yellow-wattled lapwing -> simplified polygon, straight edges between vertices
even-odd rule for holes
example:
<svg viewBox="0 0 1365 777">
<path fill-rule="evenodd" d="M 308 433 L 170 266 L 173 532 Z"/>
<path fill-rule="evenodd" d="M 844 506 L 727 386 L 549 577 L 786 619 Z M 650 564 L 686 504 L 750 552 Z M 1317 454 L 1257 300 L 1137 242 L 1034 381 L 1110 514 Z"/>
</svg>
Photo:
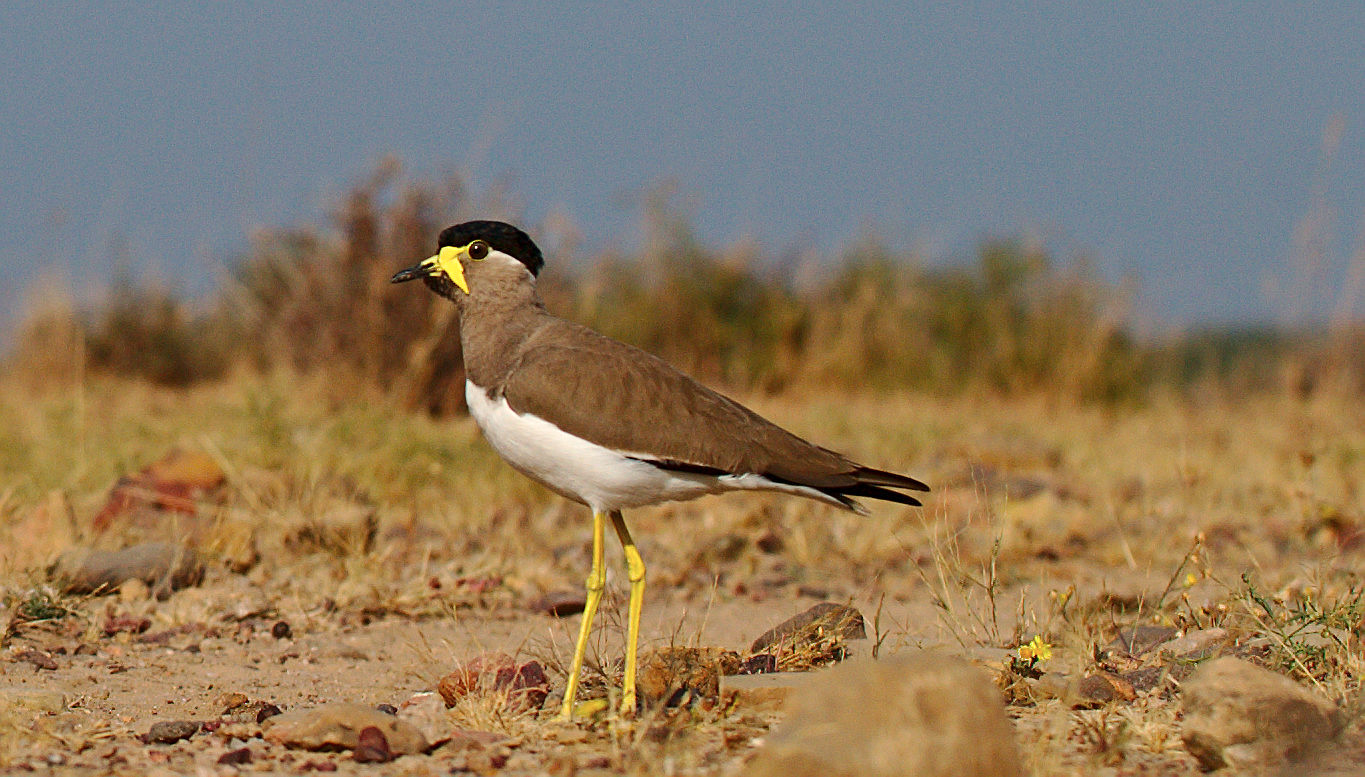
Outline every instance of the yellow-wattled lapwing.
<svg viewBox="0 0 1365 777">
<path fill-rule="evenodd" d="M 603 549 L 605 526 L 608 516 L 624 548 L 630 587 L 622 708 L 635 709 L 636 656 L 646 568 L 621 515 L 622 509 L 734 490 L 769 490 L 806 497 L 865 514 L 855 496 L 919 506 L 919 500 L 895 490 L 928 491 L 922 482 L 902 475 L 863 466 L 839 454 L 805 441 L 685 375 L 653 355 L 547 313 L 537 294 L 535 280 L 544 262 L 540 250 L 524 232 L 500 221 L 471 221 L 447 228 L 440 234 L 437 254 L 393 276 L 394 283 L 419 279 L 457 307 L 466 373 L 466 398 L 470 412 L 492 447 L 517 470 L 561 495 L 593 510 L 592 568 L 586 582 L 587 597 L 560 715 L 571 717 L 591 625 L 604 588 Z"/>
</svg>

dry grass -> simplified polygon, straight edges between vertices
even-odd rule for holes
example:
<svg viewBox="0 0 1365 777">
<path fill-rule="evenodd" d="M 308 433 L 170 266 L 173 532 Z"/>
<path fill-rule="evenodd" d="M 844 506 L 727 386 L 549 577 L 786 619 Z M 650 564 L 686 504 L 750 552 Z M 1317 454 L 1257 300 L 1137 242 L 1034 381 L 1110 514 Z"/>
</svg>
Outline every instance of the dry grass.
<svg viewBox="0 0 1365 777">
<path fill-rule="evenodd" d="M 1365 515 L 1357 473 L 1365 452 L 1365 411 L 1349 399 L 1260 396 L 1236 404 L 1165 398 L 1127 409 L 1062 403 L 1047 395 L 1004 401 L 884 395 L 749 398 L 756 408 L 791 428 L 878 465 L 914 472 L 936 488 L 923 511 L 883 505 L 868 519 L 799 500 L 748 494 L 635 511 L 628 516 L 650 570 L 647 640 L 702 642 L 717 631 L 749 639 L 787 615 L 800 591 L 878 611 L 876 637 L 883 654 L 943 642 L 967 651 L 1010 650 L 1039 636 L 1054 648 L 1045 671 L 1082 674 L 1120 626 L 1145 623 L 1227 628 L 1239 641 L 1264 640 L 1267 663 L 1354 709 L 1365 665 L 1358 634 L 1363 608 L 1357 570 Z M 424 651 L 412 641 L 393 658 L 429 680 L 462 649 L 509 648 L 484 632 L 545 591 L 579 589 L 587 566 L 585 513 L 531 485 L 495 458 L 468 419 L 433 420 L 381 401 L 338 398 L 309 378 L 276 373 L 182 391 L 110 378 L 90 378 L 38 393 L 17 377 L 0 385 L 0 581 L 9 655 L 68 629 L 100 645 L 106 612 L 148 616 L 154 629 L 202 628 L 225 635 L 268 631 L 269 618 L 285 618 L 303 634 L 365 628 L 366 623 L 454 623 L 467 638 Z M 202 588 L 184 590 L 165 602 L 123 597 L 53 598 L 42 570 L 62 548 L 91 539 L 89 522 L 114 478 L 153 461 L 174 445 L 210 450 L 228 474 L 227 497 L 211 507 L 210 553 L 223 560 Z M 1093 711 L 1071 711 L 1052 700 L 1013 708 L 1037 775 L 1184 762 L 1173 698 L 1154 696 Z M 704 772 L 739 756 L 766 724 L 720 711 L 657 720 L 609 737 L 610 769 L 633 774 L 670 758 L 678 773 Z M 496 700 L 459 712 L 461 725 L 491 727 L 532 744 L 548 729 L 535 717 L 496 721 Z M 618 682 L 620 596 L 604 608 L 596 651 L 603 681 Z M 552 632 L 518 636 L 510 648 L 542 658 L 552 671 L 571 638 L 572 621 Z M 227 539 L 244 528 L 261 554 L 243 575 L 231 573 Z M 372 546 L 345 532 L 344 516 L 372 515 L 377 529 Z M 10 733 L 58 723 L 8 717 L 1 723 Z M 760 611 L 761 623 L 726 621 L 727 607 Z M 34 735 L 35 748 L 62 750 L 53 738 Z M 605 733 L 588 726 L 590 744 Z"/>
<path fill-rule="evenodd" d="M 539 283 L 550 310 L 652 351 L 702 379 L 743 392 L 905 391 L 953 396 L 968 392 L 997 397 L 1049 395 L 1065 401 L 1130 402 L 1165 388 L 1359 388 L 1359 332 L 1335 324 L 1330 333 L 1219 331 L 1157 343 L 1136 341 L 1129 331 L 1130 284 L 1105 283 L 1085 255 L 1058 255 L 1044 245 L 1022 240 L 988 240 L 950 266 L 929 265 L 920 255 L 865 236 L 824 256 L 807 253 L 776 254 L 748 241 L 713 247 L 699 240 L 665 190 L 644 196 L 643 244 L 629 251 L 578 252 L 575 227 L 560 220 L 528 226 L 551 260 Z M 441 226 L 476 215 L 520 220 L 508 197 L 499 192 L 472 195 L 458 178 L 434 181 L 406 178 L 391 159 L 346 193 L 327 223 L 258 231 L 218 288 L 197 301 L 154 279 L 112 278 L 108 296 L 79 306 L 56 290 L 36 291 L 6 360 L 9 369 L 50 385 L 91 373 L 140 377 L 165 387 L 219 380 L 230 372 L 287 370 L 323 376 L 333 395 L 391 397 L 405 406 L 442 414 L 462 409 L 463 371 L 453 310 L 429 294 L 387 284 L 393 272 L 428 254 Z"/>
</svg>

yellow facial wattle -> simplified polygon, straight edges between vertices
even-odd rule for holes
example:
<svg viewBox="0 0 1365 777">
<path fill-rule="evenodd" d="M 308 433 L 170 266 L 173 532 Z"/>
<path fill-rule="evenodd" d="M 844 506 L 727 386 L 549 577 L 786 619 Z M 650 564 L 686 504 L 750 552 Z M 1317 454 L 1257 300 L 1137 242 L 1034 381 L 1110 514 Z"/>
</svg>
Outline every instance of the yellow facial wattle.
<svg viewBox="0 0 1365 777">
<path fill-rule="evenodd" d="M 425 264 L 432 264 L 449 278 L 454 285 L 461 289 L 464 293 L 469 294 L 469 288 L 466 281 L 460 258 L 466 249 L 457 248 L 450 246 L 444 246 L 439 250 L 438 254 L 428 259 Z"/>
</svg>

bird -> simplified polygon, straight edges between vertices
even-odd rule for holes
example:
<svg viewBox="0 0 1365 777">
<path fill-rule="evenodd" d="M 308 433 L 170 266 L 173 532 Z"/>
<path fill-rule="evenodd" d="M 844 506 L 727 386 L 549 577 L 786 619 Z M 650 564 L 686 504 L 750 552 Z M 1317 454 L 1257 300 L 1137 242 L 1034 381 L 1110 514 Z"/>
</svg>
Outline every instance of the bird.
<svg viewBox="0 0 1365 777">
<path fill-rule="evenodd" d="M 465 396 L 470 414 L 491 447 L 515 469 L 559 495 L 588 507 L 592 513 L 592 550 L 583 613 L 559 717 L 571 719 L 592 624 L 605 587 L 604 538 L 608 520 L 623 547 L 629 588 L 627 630 L 620 713 L 627 716 L 636 710 L 637 651 L 647 569 L 623 518 L 622 510 L 730 491 L 770 491 L 800 496 L 866 515 L 858 497 L 918 506 L 922 503 L 904 491 L 925 492 L 930 488 L 915 478 L 862 465 L 839 453 L 807 441 L 688 376 L 652 354 L 550 313 L 535 288 L 545 258 L 525 231 L 502 221 L 476 220 L 449 226 L 439 234 L 436 254 L 391 276 L 392 284 L 419 280 L 456 307 L 466 376 Z"/>
</svg>

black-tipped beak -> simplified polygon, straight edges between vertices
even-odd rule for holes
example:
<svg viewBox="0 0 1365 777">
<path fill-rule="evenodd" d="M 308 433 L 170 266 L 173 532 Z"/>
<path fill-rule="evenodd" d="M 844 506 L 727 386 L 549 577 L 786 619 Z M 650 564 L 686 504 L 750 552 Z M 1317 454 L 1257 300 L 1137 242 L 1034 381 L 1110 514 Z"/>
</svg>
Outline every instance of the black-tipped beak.
<svg viewBox="0 0 1365 777">
<path fill-rule="evenodd" d="M 400 271 L 390 278 L 390 283 L 402 283 L 423 277 L 429 274 L 429 268 L 425 266 L 428 263 L 424 262 Z"/>
</svg>

